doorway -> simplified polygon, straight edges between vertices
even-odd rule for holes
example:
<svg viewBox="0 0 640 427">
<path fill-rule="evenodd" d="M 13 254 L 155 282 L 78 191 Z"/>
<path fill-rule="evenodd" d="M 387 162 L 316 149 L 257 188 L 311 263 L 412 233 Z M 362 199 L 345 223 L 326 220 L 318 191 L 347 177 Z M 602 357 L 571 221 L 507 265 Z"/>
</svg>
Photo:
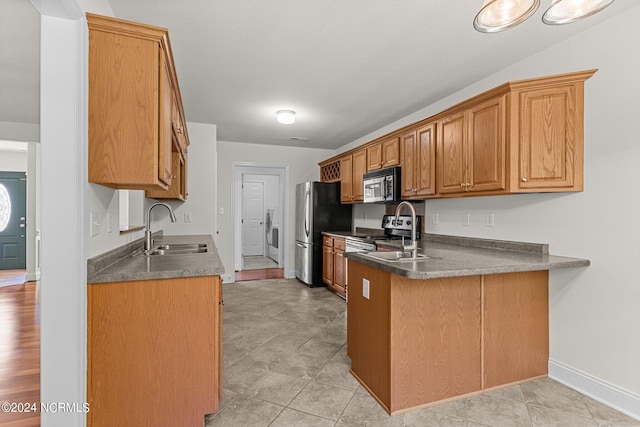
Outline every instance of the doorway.
<svg viewBox="0 0 640 427">
<path fill-rule="evenodd" d="M 284 213 L 286 202 L 285 184 L 288 166 L 250 163 L 233 163 L 232 168 L 234 183 L 233 199 L 234 211 L 241 214 L 234 216 L 234 235 L 232 241 L 234 245 L 234 273 L 231 281 L 253 280 L 265 278 L 283 278 L 287 256 L 284 246 Z"/>
<path fill-rule="evenodd" d="M 26 184 L 27 179 L 25 172 L 0 172 L 0 270 L 26 270 L 26 217 L 27 213 Z"/>
</svg>

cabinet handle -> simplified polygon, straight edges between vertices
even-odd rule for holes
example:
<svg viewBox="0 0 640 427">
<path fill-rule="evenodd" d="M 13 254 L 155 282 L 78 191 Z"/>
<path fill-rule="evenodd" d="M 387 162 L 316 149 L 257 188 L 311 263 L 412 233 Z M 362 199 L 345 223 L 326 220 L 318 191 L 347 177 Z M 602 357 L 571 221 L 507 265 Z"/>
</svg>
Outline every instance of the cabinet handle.
<svg viewBox="0 0 640 427">
<path fill-rule="evenodd" d="M 521 178 L 522 183 L 523 182 L 527 182 L 527 178 L 526 177 L 522 177 L 524 178 Z"/>
</svg>

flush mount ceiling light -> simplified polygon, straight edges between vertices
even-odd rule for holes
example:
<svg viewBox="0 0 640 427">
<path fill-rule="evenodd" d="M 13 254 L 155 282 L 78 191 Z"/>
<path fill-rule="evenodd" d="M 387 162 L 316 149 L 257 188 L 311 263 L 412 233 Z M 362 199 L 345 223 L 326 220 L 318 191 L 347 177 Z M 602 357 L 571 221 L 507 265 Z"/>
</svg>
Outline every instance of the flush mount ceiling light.
<svg viewBox="0 0 640 427">
<path fill-rule="evenodd" d="M 542 19 L 545 24 L 554 25 L 560 25 L 574 22 L 592 15 L 600 11 L 610 5 L 615 0 L 553 0 L 551 5 L 544 14 Z"/>
<path fill-rule="evenodd" d="M 285 124 L 291 124 L 295 122 L 295 111 L 289 110 L 279 110 L 276 114 L 276 118 L 278 123 Z"/>
<path fill-rule="evenodd" d="M 476 16 L 473 23 L 475 29 L 481 32 L 488 33 L 499 32 L 515 26 L 524 21 L 536 11 L 540 4 L 540 0 L 484 0 L 483 6 Z"/>
<path fill-rule="evenodd" d="M 484 0 L 483 6 L 476 16 L 473 23 L 475 29 L 480 32 L 489 33 L 499 32 L 519 24 L 529 18 L 538 8 L 541 0 Z M 542 19 L 545 24 L 554 25 L 560 25 L 574 22 L 592 15 L 609 6 L 615 0 L 551 0 L 551 4 L 544 14 Z"/>
</svg>

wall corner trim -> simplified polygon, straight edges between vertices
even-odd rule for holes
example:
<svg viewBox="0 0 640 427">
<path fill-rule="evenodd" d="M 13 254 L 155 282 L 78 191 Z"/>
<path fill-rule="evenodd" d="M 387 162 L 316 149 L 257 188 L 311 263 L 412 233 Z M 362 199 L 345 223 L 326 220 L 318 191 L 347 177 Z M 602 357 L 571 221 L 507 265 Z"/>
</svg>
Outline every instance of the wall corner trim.
<svg viewBox="0 0 640 427">
<path fill-rule="evenodd" d="M 569 387 L 625 414 L 636 419 L 640 420 L 640 395 L 636 394 L 567 365 L 549 358 L 548 367 L 548 376 L 553 379 Z"/>
</svg>

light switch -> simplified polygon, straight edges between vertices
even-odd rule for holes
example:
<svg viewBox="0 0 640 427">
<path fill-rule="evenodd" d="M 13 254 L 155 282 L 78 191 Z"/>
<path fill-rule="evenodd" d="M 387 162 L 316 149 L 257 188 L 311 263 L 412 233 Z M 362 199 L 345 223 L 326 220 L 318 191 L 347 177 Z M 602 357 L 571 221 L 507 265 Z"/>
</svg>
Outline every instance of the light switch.
<svg viewBox="0 0 640 427">
<path fill-rule="evenodd" d="M 192 222 L 192 213 L 190 212 L 185 212 L 184 215 L 184 222 Z"/>
<path fill-rule="evenodd" d="M 363 297 L 369 299 L 370 299 L 370 284 L 369 280 L 363 278 Z"/>
<path fill-rule="evenodd" d="M 94 212 L 90 212 L 90 220 L 91 234 L 90 232 L 91 238 L 100 234 L 100 225 L 97 219 L 98 214 Z"/>
<path fill-rule="evenodd" d="M 219 214 L 222 215 L 224 214 L 224 209 L 225 208 L 221 207 L 219 209 Z"/>
</svg>

